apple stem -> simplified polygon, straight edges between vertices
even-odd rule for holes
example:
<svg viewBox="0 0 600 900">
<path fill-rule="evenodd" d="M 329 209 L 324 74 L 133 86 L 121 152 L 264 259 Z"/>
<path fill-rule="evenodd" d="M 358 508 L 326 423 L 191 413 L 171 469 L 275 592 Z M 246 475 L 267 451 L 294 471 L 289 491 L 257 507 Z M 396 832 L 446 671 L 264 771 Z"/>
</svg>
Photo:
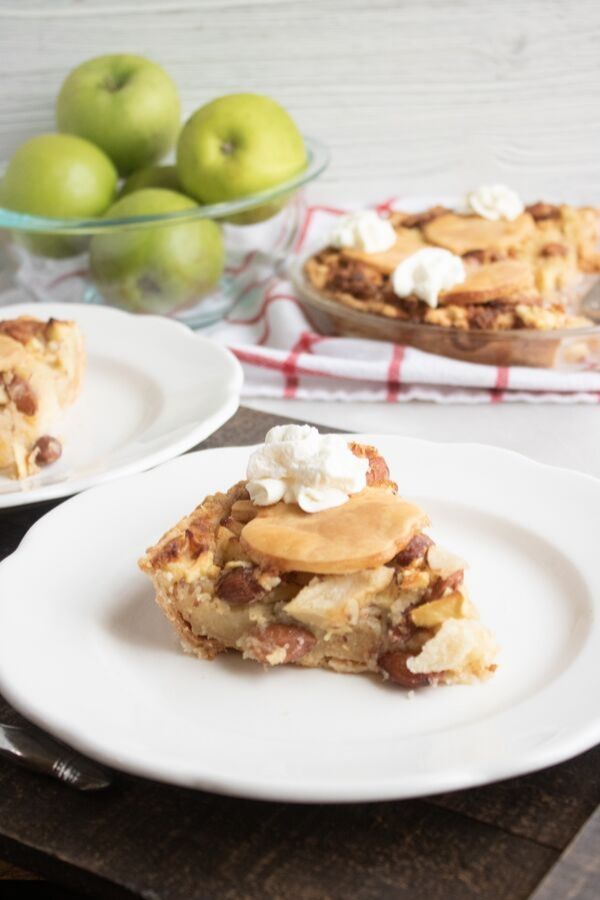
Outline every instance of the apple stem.
<svg viewBox="0 0 600 900">
<path fill-rule="evenodd" d="M 108 76 L 104 81 L 103 85 L 109 92 L 114 93 L 118 92 L 127 83 L 128 77 L 127 75 L 122 75 L 117 77 L 115 76 Z"/>
</svg>

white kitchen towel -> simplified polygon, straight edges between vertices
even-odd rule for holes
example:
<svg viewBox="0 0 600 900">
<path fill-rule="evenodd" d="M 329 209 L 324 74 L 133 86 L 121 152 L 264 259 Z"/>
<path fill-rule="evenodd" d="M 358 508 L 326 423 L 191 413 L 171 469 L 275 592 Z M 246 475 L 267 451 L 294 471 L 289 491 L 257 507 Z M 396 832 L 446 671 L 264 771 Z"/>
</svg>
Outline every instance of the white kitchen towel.
<svg viewBox="0 0 600 900">
<path fill-rule="evenodd" d="M 574 372 L 518 367 L 507 368 L 462 362 L 386 342 L 320 335 L 286 275 L 283 260 L 289 250 L 290 223 L 300 219 L 293 251 L 300 254 L 324 244 L 336 218 L 357 206 L 306 205 L 302 195 L 298 195 L 267 229 L 262 225 L 229 229 L 226 237 L 239 264 L 227 270 L 230 290 L 236 291 L 238 299 L 226 318 L 204 332 L 230 348 L 242 363 L 245 373 L 244 396 L 251 397 L 297 398 L 311 400 L 347 400 L 401 402 L 411 400 L 428 400 L 442 403 L 523 402 L 600 403 L 600 368 Z M 13 271 L 12 286 L 0 285 L 0 302 L 19 302 L 24 288 L 27 294 L 40 300 L 81 301 L 97 299 L 89 280 L 86 256 L 62 261 L 35 259 L 14 247 L 11 253 Z M 407 201 L 391 199 L 374 206 L 379 212 L 395 208 L 424 208 L 431 198 L 411 198 Z"/>
<path fill-rule="evenodd" d="M 214 338 L 230 348 L 243 365 L 245 374 L 244 395 L 248 397 L 296 398 L 307 400 L 344 400 L 401 402 L 411 400 L 428 400 L 442 403 L 525 402 L 600 403 L 600 370 L 596 368 L 573 372 L 521 367 L 500 367 L 458 361 L 391 343 L 354 338 L 324 336 L 318 333 L 308 311 L 303 307 L 290 281 L 284 276 L 275 275 L 267 280 L 252 277 L 252 261 L 248 259 L 248 274 L 238 300 L 226 319 L 209 329 Z M 294 250 L 297 254 L 324 243 L 334 221 L 351 207 L 314 205 L 305 207 Z M 375 206 L 380 212 L 403 204 L 393 198 Z"/>
</svg>

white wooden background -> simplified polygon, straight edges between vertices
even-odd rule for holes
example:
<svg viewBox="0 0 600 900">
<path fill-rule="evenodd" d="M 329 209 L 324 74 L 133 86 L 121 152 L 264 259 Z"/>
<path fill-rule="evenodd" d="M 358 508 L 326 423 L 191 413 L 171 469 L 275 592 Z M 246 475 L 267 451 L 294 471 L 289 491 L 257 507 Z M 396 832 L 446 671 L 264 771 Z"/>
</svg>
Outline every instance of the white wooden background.
<svg viewBox="0 0 600 900">
<path fill-rule="evenodd" d="M 109 2 L 105 0 L 0 0 L 0 159 L 6 157 L 24 137 L 52 128 L 54 98 L 66 71 L 79 62 L 99 53 L 129 51 L 146 55 L 163 64 L 179 82 L 187 113 L 216 94 L 247 89 L 271 94 L 287 106 L 305 132 L 321 137 L 333 151 L 333 163 L 318 192 L 327 196 L 378 196 L 384 193 L 453 193 L 486 180 L 505 180 L 532 199 L 542 195 L 600 202 L 600 0 L 405 0 L 225 0 Z"/>
</svg>

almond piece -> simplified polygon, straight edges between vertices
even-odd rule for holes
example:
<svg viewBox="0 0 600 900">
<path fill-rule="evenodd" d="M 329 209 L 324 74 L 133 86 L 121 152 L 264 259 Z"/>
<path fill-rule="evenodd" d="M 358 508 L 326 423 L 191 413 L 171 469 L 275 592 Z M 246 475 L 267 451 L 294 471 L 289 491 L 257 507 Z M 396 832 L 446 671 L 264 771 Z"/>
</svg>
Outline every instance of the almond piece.
<svg viewBox="0 0 600 900">
<path fill-rule="evenodd" d="M 569 252 L 569 248 L 564 244 L 557 242 L 550 242 L 541 247 L 539 254 L 542 257 L 546 258 L 567 256 Z"/>
<path fill-rule="evenodd" d="M 411 540 L 396 556 L 393 561 L 397 565 L 401 567 L 405 567 L 409 565 L 413 562 L 424 557 L 429 549 L 433 546 L 433 540 L 424 534 L 417 534 Z"/>
<path fill-rule="evenodd" d="M 560 206 L 540 201 L 526 207 L 526 212 L 530 214 L 535 221 L 542 221 L 559 218 L 561 217 L 561 210 Z"/>
<path fill-rule="evenodd" d="M 420 213 L 406 214 L 399 223 L 406 228 L 419 228 L 427 224 L 437 218 L 451 211 L 447 208 L 440 205 L 436 205 Z"/>
<path fill-rule="evenodd" d="M 6 391 L 9 397 L 14 403 L 18 411 L 24 415 L 31 416 L 35 415 L 38 409 L 38 402 L 36 394 L 31 385 L 27 380 L 16 374 L 13 374 L 11 379 L 5 382 Z"/>
<path fill-rule="evenodd" d="M 263 628 L 255 629 L 248 634 L 244 641 L 244 656 L 264 664 L 277 665 L 296 662 L 308 653 L 314 646 L 316 642 L 316 636 L 302 627 L 277 623 L 273 623 Z"/>
<path fill-rule="evenodd" d="M 59 459 L 62 453 L 62 445 L 58 439 L 50 435 L 43 435 L 38 439 L 34 445 L 31 453 L 31 457 L 34 463 L 39 466 L 44 466 L 52 464 Z"/>
<path fill-rule="evenodd" d="M 372 446 L 360 444 L 356 442 L 350 442 L 349 446 L 353 454 L 358 457 L 368 459 L 369 463 L 369 468 L 366 475 L 367 486 L 385 486 L 397 491 L 397 485 L 390 480 L 390 473 L 385 459 L 381 456 L 376 448 Z"/>
<path fill-rule="evenodd" d="M 233 606 L 241 606 L 250 604 L 264 597 L 266 592 L 255 579 L 253 568 L 237 566 L 225 571 L 218 580 L 215 589 L 216 596 Z"/>
<path fill-rule="evenodd" d="M 388 676 L 391 681 L 407 689 L 411 689 L 429 685 L 432 679 L 428 673 L 414 673 L 409 669 L 407 663 L 412 654 L 400 649 L 396 649 L 383 654 L 378 661 L 378 665 Z"/>
<path fill-rule="evenodd" d="M 464 570 L 457 570 L 445 577 L 440 577 L 434 582 L 429 591 L 428 600 L 436 600 L 443 596 L 448 590 L 452 591 L 456 590 L 462 585 L 464 578 Z"/>
</svg>

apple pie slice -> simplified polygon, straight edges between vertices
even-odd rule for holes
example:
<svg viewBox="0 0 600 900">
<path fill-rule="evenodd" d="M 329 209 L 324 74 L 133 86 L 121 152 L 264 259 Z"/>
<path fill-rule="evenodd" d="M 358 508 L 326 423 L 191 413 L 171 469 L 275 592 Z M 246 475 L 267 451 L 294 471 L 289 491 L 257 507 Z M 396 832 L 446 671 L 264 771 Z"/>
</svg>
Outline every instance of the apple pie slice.
<svg viewBox="0 0 600 900">
<path fill-rule="evenodd" d="M 211 495 L 148 550 L 138 565 L 153 580 L 157 602 L 178 633 L 184 649 L 207 661 L 228 650 L 269 667 L 288 663 L 330 669 L 340 673 L 373 672 L 407 689 L 441 683 L 467 683 L 486 678 L 494 671 L 497 648 L 492 634 L 481 622 L 464 586 L 464 561 L 436 545 L 426 533 L 427 515 L 417 506 L 403 499 L 390 479 L 387 464 L 374 447 L 347 442 L 336 437 L 364 466 L 364 486 L 337 505 L 308 512 L 287 497 L 259 506 L 252 481 L 241 481 L 226 492 Z M 281 480 L 281 464 L 275 477 L 268 479 L 267 490 Z"/>
<path fill-rule="evenodd" d="M 64 408 L 74 401 L 79 391 L 85 365 L 85 358 L 82 335 L 76 323 L 51 319 L 46 322 L 28 315 L 14 319 L 0 321 L 0 474 L 19 479 L 27 477 L 61 457 L 62 445 L 55 433 L 56 424 Z"/>
</svg>

